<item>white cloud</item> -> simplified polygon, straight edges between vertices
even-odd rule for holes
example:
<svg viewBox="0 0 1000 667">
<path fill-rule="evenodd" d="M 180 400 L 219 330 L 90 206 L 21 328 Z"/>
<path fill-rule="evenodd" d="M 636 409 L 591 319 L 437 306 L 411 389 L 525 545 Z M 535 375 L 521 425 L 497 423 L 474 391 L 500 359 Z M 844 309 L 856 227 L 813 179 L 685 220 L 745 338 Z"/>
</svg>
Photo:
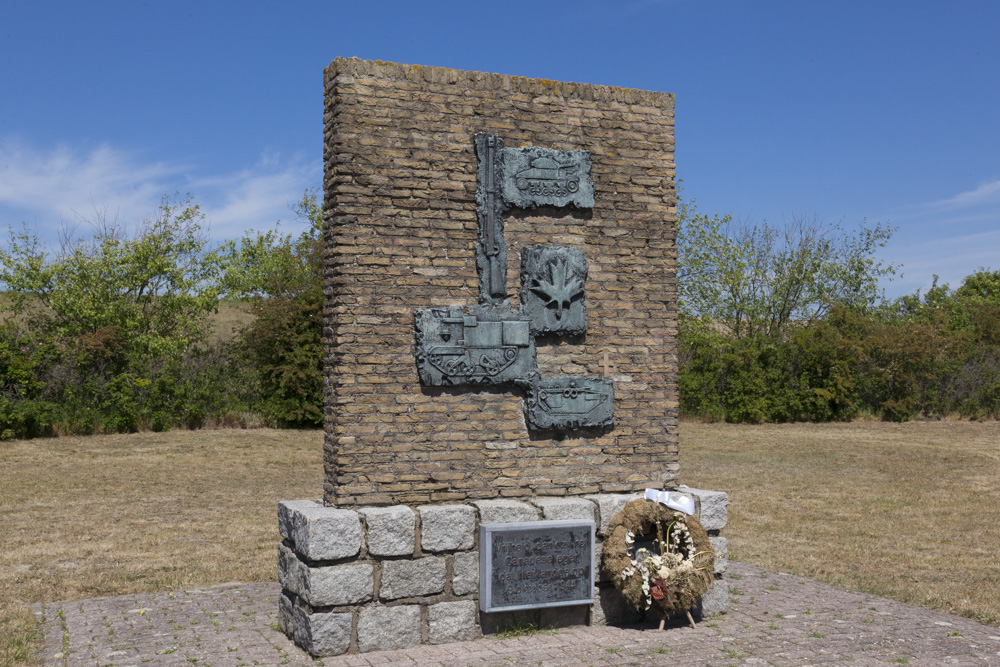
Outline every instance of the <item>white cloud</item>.
<svg viewBox="0 0 1000 667">
<path fill-rule="evenodd" d="M 933 237 L 928 235 L 896 248 L 890 261 L 901 263 L 903 276 L 886 286 L 888 294 L 893 297 L 911 293 L 918 289 L 925 292 L 932 284 L 934 274 L 939 277 L 939 284 L 949 284 L 953 289 L 958 287 L 964 278 L 980 268 L 1000 269 L 1000 228 L 955 236 L 945 232 Z"/>
<path fill-rule="evenodd" d="M 896 211 L 890 218 L 899 228 L 885 254 L 890 261 L 902 264 L 903 278 L 885 286 L 892 297 L 911 292 L 919 288 L 925 291 L 931 286 L 933 275 L 938 275 L 941 283 L 948 283 L 954 288 L 958 287 L 964 278 L 981 267 L 1000 269 L 1000 180 L 982 182 L 979 186 L 944 199 L 906 206 Z"/>
<path fill-rule="evenodd" d="M 12 141 L 2 141 L 0 145 L 0 206 L 27 214 L 49 226 L 89 217 L 96 210 L 108 210 L 111 216 L 116 214 L 127 219 L 149 213 L 164 190 L 166 182 L 180 173 L 182 166 L 158 162 L 142 164 L 129 154 L 104 144 L 85 152 L 62 145 L 46 151 Z"/>
<path fill-rule="evenodd" d="M 305 188 L 321 184 L 319 165 L 300 161 L 285 164 L 278 157 L 266 157 L 252 167 L 233 174 L 194 180 L 191 185 L 193 192 L 205 192 L 211 194 L 211 202 L 203 206 L 214 237 L 221 238 L 236 238 L 248 229 L 263 229 L 271 227 L 280 218 L 289 231 L 295 231 L 306 223 L 295 222 L 291 206 L 300 200 Z"/>
<path fill-rule="evenodd" d="M 271 228 L 279 218 L 288 222 L 288 231 L 296 231 L 303 224 L 294 222 L 290 206 L 300 199 L 304 188 L 321 184 L 320 164 L 295 157 L 287 159 L 277 155 L 265 156 L 255 164 L 230 173 L 205 175 L 192 162 L 144 161 L 136 154 L 107 145 L 86 149 L 64 146 L 42 149 L 9 140 L 0 142 L 0 228 L 26 221 L 34 225 L 42 240 L 53 242 L 60 227 L 73 225 L 101 213 L 126 223 L 138 221 L 154 213 L 162 195 L 176 192 L 190 192 L 206 214 L 212 238 L 216 240 L 239 237 L 245 230 Z"/>
<path fill-rule="evenodd" d="M 1000 179 L 991 182 L 987 182 L 970 191 L 960 193 L 951 198 L 930 203 L 926 206 L 941 208 L 956 209 L 974 207 L 985 205 L 1000 205 Z"/>
</svg>

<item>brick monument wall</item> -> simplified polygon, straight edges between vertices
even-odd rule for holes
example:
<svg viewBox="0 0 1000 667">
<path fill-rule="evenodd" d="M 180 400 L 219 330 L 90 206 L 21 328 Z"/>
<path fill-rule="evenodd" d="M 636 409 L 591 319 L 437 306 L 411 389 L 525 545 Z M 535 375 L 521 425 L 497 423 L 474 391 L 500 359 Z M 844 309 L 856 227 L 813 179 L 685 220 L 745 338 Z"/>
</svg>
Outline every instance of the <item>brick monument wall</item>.
<svg viewBox="0 0 1000 667">
<path fill-rule="evenodd" d="M 325 254 L 325 503 L 340 506 L 417 504 L 506 497 L 616 493 L 675 487 L 678 472 L 675 237 L 674 99 L 671 94 L 352 59 L 337 59 L 325 70 Z M 500 134 L 508 147 L 528 146 L 591 151 L 594 209 L 542 207 L 531 210 L 511 209 L 505 215 L 510 307 L 518 309 L 520 249 L 540 243 L 582 249 L 590 266 L 586 287 L 587 331 L 584 336 L 538 338 L 537 359 L 542 376 L 583 375 L 612 380 L 615 394 L 615 426 L 560 434 L 531 432 L 525 425 L 522 390 L 496 387 L 427 387 L 420 384 L 415 360 L 414 309 L 478 303 L 479 287 L 477 268 L 476 156 L 472 136 L 479 131 Z"/>
</svg>

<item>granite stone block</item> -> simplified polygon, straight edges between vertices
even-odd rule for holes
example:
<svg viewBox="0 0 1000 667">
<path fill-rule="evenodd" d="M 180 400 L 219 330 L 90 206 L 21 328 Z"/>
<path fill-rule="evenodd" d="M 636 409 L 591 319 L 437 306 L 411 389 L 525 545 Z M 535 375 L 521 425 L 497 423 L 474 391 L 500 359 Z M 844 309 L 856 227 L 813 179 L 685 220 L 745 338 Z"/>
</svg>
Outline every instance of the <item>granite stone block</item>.
<svg viewBox="0 0 1000 667">
<path fill-rule="evenodd" d="M 421 550 L 437 552 L 471 549 L 474 545 L 476 524 L 476 509 L 469 505 L 438 505 L 422 506 L 418 508 L 421 520 Z"/>
<path fill-rule="evenodd" d="M 595 548 L 594 561 L 596 570 L 595 571 L 595 582 L 601 582 L 606 580 L 602 561 L 603 557 L 603 542 L 599 540 L 595 540 Z"/>
<path fill-rule="evenodd" d="M 455 595 L 465 595 L 479 592 L 479 575 L 480 567 L 478 550 L 472 552 L 456 554 L 454 558 L 452 577 L 452 590 Z"/>
<path fill-rule="evenodd" d="M 295 554 L 293 550 L 284 544 L 279 544 L 278 549 L 278 559 L 279 581 L 283 589 L 298 595 L 299 591 L 298 587 L 299 567 L 301 565 L 305 567 Z"/>
<path fill-rule="evenodd" d="M 590 625 L 618 625 L 634 623 L 641 619 L 639 612 L 626 602 L 619 591 L 611 584 L 595 586 L 594 596 L 595 600 L 591 610 Z"/>
<path fill-rule="evenodd" d="M 539 519 L 539 511 L 531 505 L 520 501 L 500 499 L 501 500 L 481 500 L 472 502 L 479 510 L 481 524 L 490 523 L 508 523 L 534 521 Z"/>
<path fill-rule="evenodd" d="M 456 602 L 442 602 L 428 607 L 429 634 L 428 639 L 430 644 L 437 644 L 461 641 L 470 641 L 478 638 L 481 634 L 478 627 L 478 609 L 476 603 L 472 601 L 458 601 Z"/>
<path fill-rule="evenodd" d="M 415 548 L 415 529 L 416 523 L 414 511 L 406 506 L 399 505 L 390 507 L 361 508 L 357 511 L 365 520 L 368 553 L 373 556 L 390 556 L 413 555 Z"/>
<path fill-rule="evenodd" d="M 698 519 L 706 531 L 719 531 L 725 528 L 727 521 L 728 494 L 724 492 L 696 489 L 684 486 L 679 486 L 678 490 L 684 493 L 691 493 L 698 501 Z"/>
<path fill-rule="evenodd" d="M 311 561 L 340 559 L 355 556 L 360 552 L 362 539 L 361 521 L 357 511 L 316 506 L 308 508 L 293 510 L 293 540 L 298 554 Z"/>
<path fill-rule="evenodd" d="M 313 657 L 323 657 L 339 655 L 345 653 L 349 649 L 352 630 L 352 614 L 348 612 L 317 612 L 309 613 L 301 607 L 296 606 L 293 610 L 295 629 L 294 639 L 297 645 Z"/>
<path fill-rule="evenodd" d="M 590 605 L 569 605 L 571 606 L 553 607 L 539 609 L 539 627 L 544 628 L 561 628 L 586 625 L 590 610 Z"/>
<path fill-rule="evenodd" d="M 421 607 L 417 605 L 401 605 L 392 607 L 378 606 L 370 606 L 362 609 L 358 623 L 358 646 L 361 653 L 376 651 L 402 649 L 418 645 L 421 641 Z"/>
<path fill-rule="evenodd" d="M 349 605 L 366 602 L 372 599 L 374 588 L 373 565 L 368 562 L 318 567 L 307 567 L 303 565 L 298 566 L 297 591 L 301 598 L 313 606 Z"/>
<path fill-rule="evenodd" d="M 533 504 L 541 510 L 543 520 L 589 520 L 597 522 L 597 506 L 593 501 L 582 498 L 541 497 L 531 500 Z"/>
<path fill-rule="evenodd" d="M 585 496 L 585 499 L 592 501 L 597 505 L 598 509 L 599 522 L 597 528 L 597 534 L 602 537 L 606 534 L 608 525 L 615 514 L 622 510 L 627 503 L 642 497 L 637 494 L 597 494 Z"/>
<path fill-rule="evenodd" d="M 696 616 L 706 617 L 726 613 L 729 606 L 729 589 L 728 582 L 722 579 L 717 579 L 705 594 L 695 609 Z"/>
<path fill-rule="evenodd" d="M 709 536 L 709 539 L 715 553 L 714 569 L 714 573 L 718 575 L 726 572 L 728 565 L 728 542 L 726 537 Z"/>
<path fill-rule="evenodd" d="M 381 566 L 382 574 L 381 578 L 380 597 L 383 601 L 410 597 L 431 595 L 443 592 L 446 579 L 446 563 L 444 557 L 425 557 L 412 560 L 396 560 L 384 561 Z"/>
<path fill-rule="evenodd" d="M 290 596 L 283 590 L 279 597 L 278 614 L 278 620 L 279 626 L 284 634 L 294 640 L 294 621 L 293 616 L 294 604 Z"/>
<path fill-rule="evenodd" d="M 278 503 L 278 522 L 279 534 L 285 539 L 294 540 L 294 512 L 322 507 L 322 506 L 315 502 L 307 500 L 285 500 Z"/>
</svg>

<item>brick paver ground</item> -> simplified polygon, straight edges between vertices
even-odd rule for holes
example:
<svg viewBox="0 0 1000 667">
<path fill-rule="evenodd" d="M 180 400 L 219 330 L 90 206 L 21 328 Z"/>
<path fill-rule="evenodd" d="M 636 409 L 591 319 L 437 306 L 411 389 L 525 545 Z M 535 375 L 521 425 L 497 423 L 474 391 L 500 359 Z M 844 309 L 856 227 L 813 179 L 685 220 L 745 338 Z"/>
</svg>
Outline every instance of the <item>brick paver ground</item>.
<svg viewBox="0 0 1000 667">
<path fill-rule="evenodd" d="M 409 664 L 461 666 L 522 665 L 807 665 L 814 664 L 891 665 L 1000 665 L 1000 630 L 957 617 L 740 563 L 730 562 L 731 609 L 727 615 L 701 621 L 695 630 L 680 624 L 667 629 L 598 627 L 566 629 L 507 639 L 485 638 L 475 642 L 431 646 L 311 661 L 277 630 L 277 584 L 228 585 L 192 591 L 124 596 L 38 605 L 46 635 L 45 664 L 66 667 L 80 665 L 180 665 L 191 666 L 296 665 L 319 664 L 329 667 Z"/>
</svg>

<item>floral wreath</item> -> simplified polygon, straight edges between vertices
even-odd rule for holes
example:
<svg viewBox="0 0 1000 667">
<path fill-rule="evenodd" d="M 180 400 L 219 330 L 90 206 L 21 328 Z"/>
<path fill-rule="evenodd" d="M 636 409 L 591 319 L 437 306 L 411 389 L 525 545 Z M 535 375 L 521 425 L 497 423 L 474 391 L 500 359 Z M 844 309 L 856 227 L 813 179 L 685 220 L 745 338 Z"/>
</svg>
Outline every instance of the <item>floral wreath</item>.
<svg viewBox="0 0 1000 667">
<path fill-rule="evenodd" d="M 687 612 L 690 621 L 690 610 L 701 598 L 713 582 L 714 553 L 706 531 L 697 519 L 652 501 L 639 499 L 627 504 L 610 522 L 603 550 L 603 569 L 627 602 L 643 613 L 653 607 L 663 620 L 672 612 Z M 653 550 L 642 547 L 636 548 L 636 540 L 653 538 Z"/>
</svg>

